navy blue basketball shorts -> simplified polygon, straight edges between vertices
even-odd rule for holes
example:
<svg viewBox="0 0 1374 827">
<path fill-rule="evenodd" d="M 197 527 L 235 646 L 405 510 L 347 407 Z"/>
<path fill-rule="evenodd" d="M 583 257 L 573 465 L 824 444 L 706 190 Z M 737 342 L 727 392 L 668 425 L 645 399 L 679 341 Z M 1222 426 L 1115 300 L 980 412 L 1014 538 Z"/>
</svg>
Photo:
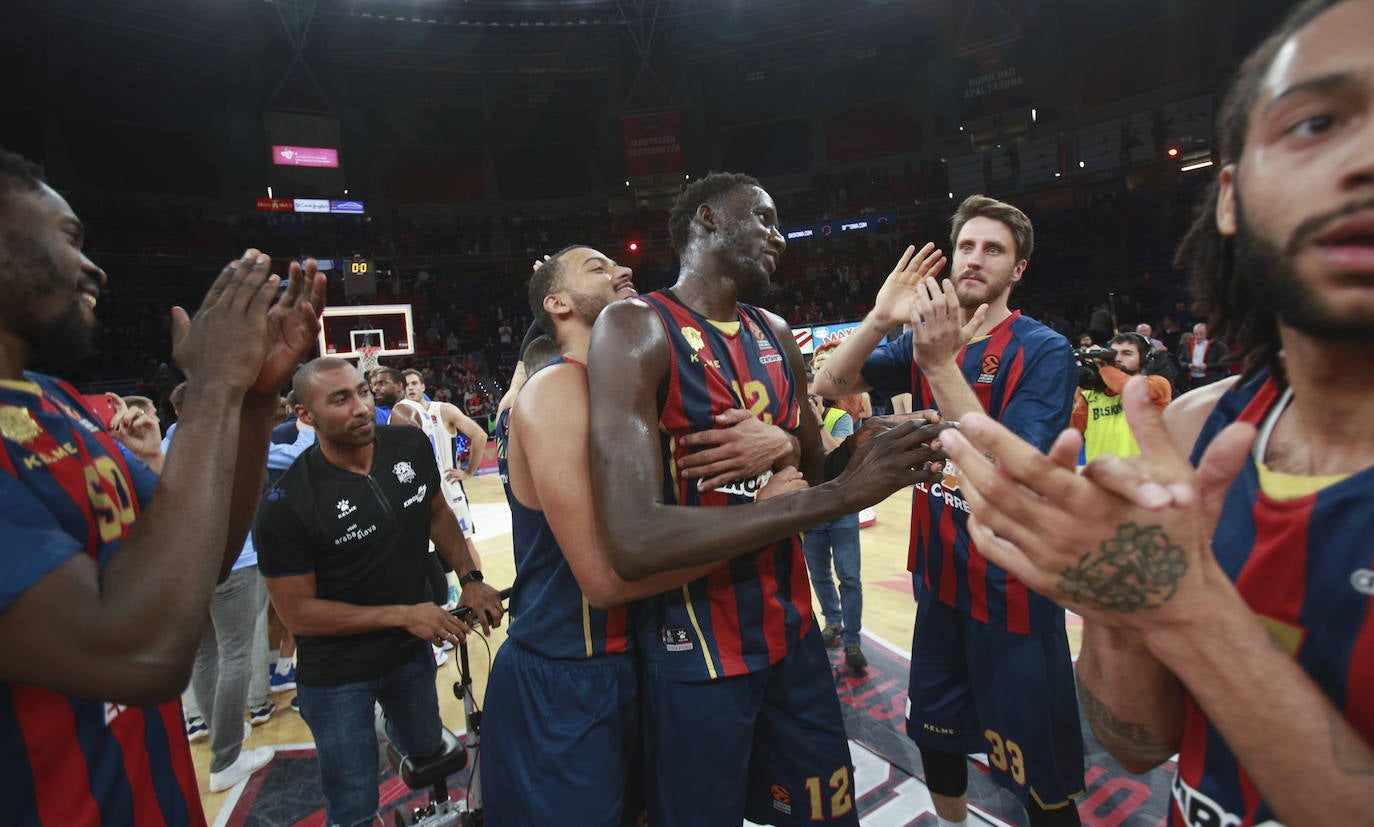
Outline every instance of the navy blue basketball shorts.
<svg viewBox="0 0 1374 827">
<path fill-rule="evenodd" d="M 930 597 L 919 604 L 913 639 L 907 734 L 922 747 L 957 754 L 986 753 L 993 777 L 1025 804 L 1033 800 L 1045 809 L 1057 809 L 1084 792 L 1084 760 L 1072 663 L 1064 629 L 1033 635 L 1020 635 L 992 627 Z"/>
<path fill-rule="evenodd" d="M 643 813 L 643 769 L 637 668 L 631 655 L 610 655 L 582 661 L 546 658 L 508 639 L 497 653 L 488 684 L 479 763 L 487 824 L 505 827 L 539 827 L 569 823 L 614 827 L 639 824 Z"/>
<path fill-rule="evenodd" d="M 815 824 L 859 825 L 853 785 L 853 766 L 830 664 L 814 622 L 797 647 L 772 666 L 750 674 L 699 682 L 682 682 L 648 674 L 641 688 L 645 713 L 646 791 L 651 826 L 738 825 L 744 817 L 759 824 L 788 825 Z"/>
</svg>

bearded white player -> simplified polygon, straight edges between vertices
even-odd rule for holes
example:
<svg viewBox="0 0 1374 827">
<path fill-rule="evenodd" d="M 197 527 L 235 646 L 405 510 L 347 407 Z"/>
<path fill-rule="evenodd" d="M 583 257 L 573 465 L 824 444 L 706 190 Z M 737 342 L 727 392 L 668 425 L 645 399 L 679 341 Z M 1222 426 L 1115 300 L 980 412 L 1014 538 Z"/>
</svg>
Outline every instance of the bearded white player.
<svg viewBox="0 0 1374 827">
<path fill-rule="evenodd" d="M 424 396 L 426 387 L 421 373 L 413 369 L 402 371 L 405 378 L 405 397 L 394 406 L 388 424 L 403 424 L 421 428 L 430 439 L 441 474 L 441 482 L 445 498 L 458 520 L 469 552 L 476 566 L 480 569 L 480 559 L 473 540 L 473 522 L 462 482 L 473 477 L 480 466 L 488 438 L 487 431 L 450 403 L 426 400 Z M 469 444 L 469 458 L 467 470 L 456 465 L 454 443 L 459 434 L 465 435 Z"/>
</svg>

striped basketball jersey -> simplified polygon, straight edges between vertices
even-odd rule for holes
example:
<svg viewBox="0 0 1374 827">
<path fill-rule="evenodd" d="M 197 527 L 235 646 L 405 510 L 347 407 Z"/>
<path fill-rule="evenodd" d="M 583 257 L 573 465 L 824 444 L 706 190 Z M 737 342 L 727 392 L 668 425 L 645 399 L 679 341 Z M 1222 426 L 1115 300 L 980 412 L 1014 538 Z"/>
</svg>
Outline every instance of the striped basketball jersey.
<svg viewBox="0 0 1374 827">
<path fill-rule="evenodd" d="M 511 618 L 508 636 L 541 656 L 560 659 L 580 659 L 627 652 L 632 647 L 629 624 L 630 607 L 621 606 L 606 610 L 591 607 L 576 580 L 543 512 L 527 507 L 516 498 L 509 483 L 508 450 L 510 438 L 508 410 L 498 421 L 498 465 L 512 517 L 512 537 L 516 575 L 509 603 Z M 560 359 L 581 370 L 586 366 L 572 360 Z M 558 427 L 558 423 L 541 423 L 540 427 Z M 586 508 L 593 507 L 589 496 Z"/>
<path fill-rule="evenodd" d="M 958 467 L 948 460 L 941 483 L 915 485 L 908 561 L 919 597 L 925 592 L 979 620 L 1022 635 L 1063 627 L 1063 610 L 982 557 L 972 542 L 967 529 L 969 506 L 959 491 Z M 1017 311 L 1013 312 L 984 337 L 969 342 L 956 357 L 961 370 L 988 415 L 1042 451 L 1047 450 L 1059 432 L 1070 424 L 1077 373 L 1068 343 L 1062 335 Z M 868 384 L 887 395 L 913 392 L 913 409 L 938 408 L 930 387 L 913 358 L 913 336 L 909 330 L 896 340 L 880 346 L 865 362 L 861 373 Z"/>
<path fill-rule="evenodd" d="M 793 432 L 800 423 L 795 381 L 786 352 L 763 311 L 740 303 L 735 322 L 715 323 L 688 309 L 665 291 L 639 297 L 657 312 L 670 343 L 670 366 L 660 389 L 660 439 L 664 471 L 663 494 L 665 503 L 683 506 L 722 507 L 750 503 L 770 475 L 734 481 L 709 492 L 698 491 L 697 481 L 678 478 L 677 461 L 689 453 L 678 441 L 687 434 L 718 427 L 713 417 L 732 408 L 747 409 L 762 421 Z M 700 579 L 643 602 L 643 651 L 657 673 L 679 680 L 713 679 L 761 670 L 782 659 L 812 625 L 810 585 L 798 534 L 730 560 Z"/>
<path fill-rule="evenodd" d="M 179 701 L 140 708 L 72 697 L 14 682 L 0 682 L 0 820 L 9 825 L 205 825 Z M 138 460 L 127 459 L 69 385 L 39 374 L 25 374 L 26 381 L 0 381 L 0 537 L 0 613 L 9 608 L 24 592 L 75 554 L 86 554 L 103 568 L 116 554 L 155 488 L 158 477 Z"/>
<path fill-rule="evenodd" d="M 1239 420 L 1261 426 L 1261 434 L 1250 457 L 1227 493 L 1212 544 L 1215 557 L 1253 611 L 1367 743 L 1374 743 L 1374 572 L 1374 510 L 1369 504 L 1374 494 L 1374 468 L 1367 468 L 1296 497 L 1278 497 L 1256 457 L 1262 457 L 1269 427 L 1285 403 L 1282 392 L 1267 372 L 1226 392 L 1206 421 L 1194 449 L 1194 464 L 1225 425 Z M 1175 782 L 1170 824 L 1195 825 L 1227 824 L 1248 827 L 1275 818 L 1230 749 L 1190 697 Z"/>
</svg>

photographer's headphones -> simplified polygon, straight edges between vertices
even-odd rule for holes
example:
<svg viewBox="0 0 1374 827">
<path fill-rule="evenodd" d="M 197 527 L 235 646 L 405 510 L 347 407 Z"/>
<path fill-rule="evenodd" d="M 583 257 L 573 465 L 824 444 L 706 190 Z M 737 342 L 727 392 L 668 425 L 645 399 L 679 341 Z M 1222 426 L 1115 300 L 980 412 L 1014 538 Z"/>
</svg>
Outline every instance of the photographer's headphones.
<svg viewBox="0 0 1374 827">
<path fill-rule="evenodd" d="M 1154 352 L 1153 346 L 1145 336 L 1137 332 L 1129 331 L 1118 334 L 1114 339 L 1127 338 L 1136 344 L 1140 358 L 1140 369 L 1142 373 L 1153 366 Z"/>
</svg>

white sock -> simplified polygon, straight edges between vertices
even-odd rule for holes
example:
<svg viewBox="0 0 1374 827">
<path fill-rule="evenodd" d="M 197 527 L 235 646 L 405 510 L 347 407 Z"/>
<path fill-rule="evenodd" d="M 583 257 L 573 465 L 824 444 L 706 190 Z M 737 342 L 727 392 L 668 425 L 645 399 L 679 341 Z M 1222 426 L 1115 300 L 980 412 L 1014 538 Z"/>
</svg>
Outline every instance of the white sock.
<svg viewBox="0 0 1374 827">
<path fill-rule="evenodd" d="M 286 674 L 292 667 L 292 659 L 290 658 L 278 657 L 276 670 L 278 674 Z"/>
<path fill-rule="evenodd" d="M 937 815 L 937 819 L 939 823 L 940 827 L 967 827 L 968 823 L 967 815 L 964 819 L 957 821 L 953 821 L 942 818 Z"/>
</svg>

